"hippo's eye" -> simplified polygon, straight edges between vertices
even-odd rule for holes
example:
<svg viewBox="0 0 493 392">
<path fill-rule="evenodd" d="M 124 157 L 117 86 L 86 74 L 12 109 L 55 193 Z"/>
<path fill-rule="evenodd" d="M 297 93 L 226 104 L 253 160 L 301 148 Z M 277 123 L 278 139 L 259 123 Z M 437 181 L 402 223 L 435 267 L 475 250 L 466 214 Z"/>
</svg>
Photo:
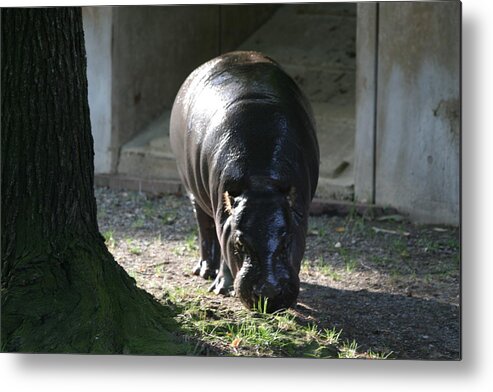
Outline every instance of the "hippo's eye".
<svg viewBox="0 0 493 392">
<path fill-rule="evenodd" d="M 245 252 L 245 245 L 243 241 L 243 239 L 241 235 L 237 234 L 235 236 L 233 244 L 235 253 L 238 255 L 244 254 Z"/>
<path fill-rule="evenodd" d="M 244 244 L 243 243 L 242 235 L 240 234 L 236 234 L 234 239 L 234 243 L 236 247 L 241 248 L 242 248 Z"/>
<path fill-rule="evenodd" d="M 292 211 L 292 216 L 294 220 L 297 225 L 303 220 L 303 213 L 300 212 L 298 208 L 296 203 L 297 201 L 297 194 L 296 189 L 294 186 L 290 186 L 284 193 L 286 194 L 286 198 L 290 207 L 291 213 Z"/>
</svg>

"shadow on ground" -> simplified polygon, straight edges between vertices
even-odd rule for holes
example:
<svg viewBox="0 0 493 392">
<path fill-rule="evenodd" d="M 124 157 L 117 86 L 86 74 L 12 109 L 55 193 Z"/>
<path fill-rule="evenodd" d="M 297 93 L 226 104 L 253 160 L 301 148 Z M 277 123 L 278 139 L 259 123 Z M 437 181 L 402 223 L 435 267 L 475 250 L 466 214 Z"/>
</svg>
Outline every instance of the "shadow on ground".
<svg viewBox="0 0 493 392">
<path fill-rule="evenodd" d="M 402 359 L 460 359 L 460 326 L 459 307 L 430 300 L 416 298 L 395 294 L 371 292 L 365 290 L 353 291 L 334 289 L 314 284 L 302 283 L 296 311 L 306 318 L 314 318 L 322 328 L 334 328 L 343 330 L 341 337 L 356 341 L 362 351 L 370 349 L 382 352 L 392 352 L 391 357 Z M 318 295 L 312 295 L 315 290 Z"/>
</svg>

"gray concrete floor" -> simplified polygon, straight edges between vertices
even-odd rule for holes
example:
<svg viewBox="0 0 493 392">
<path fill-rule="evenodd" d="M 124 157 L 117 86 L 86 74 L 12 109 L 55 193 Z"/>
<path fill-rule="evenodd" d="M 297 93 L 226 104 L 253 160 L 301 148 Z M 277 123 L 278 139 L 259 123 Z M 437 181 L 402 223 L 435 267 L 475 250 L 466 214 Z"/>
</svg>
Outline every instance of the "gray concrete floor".
<svg viewBox="0 0 493 392">
<path fill-rule="evenodd" d="M 321 153 L 320 177 L 317 197 L 327 199 L 349 199 L 353 196 L 354 182 L 353 177 L 355 118 L 355 60 L 356 4 L 324 4 L 284 5 L 262 26 L 242 44 L 237 48 L 241 50 L 255 50 L 260 51 L 276 60 L 297 82 L 308 97 L 314 110 Z M 173 156 L 169 145 L 168 132 L 169 110 L 153 123 L 141 134 L 122 148 L 117 173 L 128 175 L 160 179 L 178 179 Z"/>
</svg>

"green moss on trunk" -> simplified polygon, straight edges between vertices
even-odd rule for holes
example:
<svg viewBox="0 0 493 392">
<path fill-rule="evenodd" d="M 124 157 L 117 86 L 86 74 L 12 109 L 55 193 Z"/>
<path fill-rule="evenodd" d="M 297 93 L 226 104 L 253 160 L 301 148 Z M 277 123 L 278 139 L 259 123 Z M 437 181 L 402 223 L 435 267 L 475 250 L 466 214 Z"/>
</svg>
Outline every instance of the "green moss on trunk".
<svg viewBox="0 0 493 392">
<path fill-rule="evenodd" d="M 171 355 L 186 354 L 189 348 L 179 339 L 180 326 L 174 321 L 175 312 L 171 308 L 160 305 L 146 292 L 136 287 L 135 283 L 113 259 L 104 246 L 92 239 L 84 244 L 80 237 L 71 239 L 58 239 L 58 243 L 66 243 L 63 250 L 55 249 L 48 254 L 31 256 L 15 263 L 18 267 L 10 270 L 6 278 L 2 295 L 2 351 L 82 353 L 102 353 L 165 354 Z"/>
</svg>

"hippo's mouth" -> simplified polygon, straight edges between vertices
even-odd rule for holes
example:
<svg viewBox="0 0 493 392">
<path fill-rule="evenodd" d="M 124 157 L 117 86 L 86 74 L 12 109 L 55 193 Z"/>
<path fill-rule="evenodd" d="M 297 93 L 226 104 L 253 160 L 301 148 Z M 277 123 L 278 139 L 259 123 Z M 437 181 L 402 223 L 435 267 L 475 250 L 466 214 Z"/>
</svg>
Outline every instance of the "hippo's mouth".
<svg viewBox="0 0 493 392">
<path fill-rule="evenodd" d="M 259 311 L 271 313 L 280 310 L 287 309 L 295 305 L 299 292 L 299 279 L 297 275 L 291 275 L 289 279 L 279 282 L 280 288 L 279 292 L 274 296 L 269 297 L 260 295 L 255 292 L 255 286 L 262 278 L 261 274 L 249 263 L 245 262 L 235 278 L 234 285 L 236 295 L 247 309 L 255 309 Z"/>
</svg>

